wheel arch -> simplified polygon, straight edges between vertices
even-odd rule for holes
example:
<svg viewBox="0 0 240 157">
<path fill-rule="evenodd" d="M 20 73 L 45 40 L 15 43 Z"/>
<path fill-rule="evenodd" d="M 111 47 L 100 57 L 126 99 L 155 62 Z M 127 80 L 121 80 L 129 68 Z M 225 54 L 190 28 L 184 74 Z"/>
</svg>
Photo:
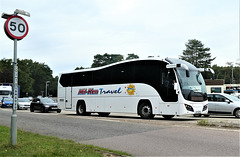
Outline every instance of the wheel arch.
<svg viewBox="0 0 240 157">
<path fill-rule="evenodd" d="M 238 110 L 240 110 L 240 107 L 238 107 L 234 109 L 233 114 L 235 117 L 235 112 Z"/>
<path fill-rule="evenodd" d="M 152 110 L 152 107 L 153 109 L 151 101 L 148 99 L 140 99 L 138 103 L 137 110 L 137 114 L 140 115 L 139 111 L 140 113 L 139 109 L 140 111 L 140 105 L 143 103 L 149 103 Z M 152 111 L 153 113 L 153 110 Z"/>
<path fill-rule="evenodd" d="M 78 109 L 79 105 L 84 105 L 84 106 L 86 110 L 86 104 L 84 100 L 81 99 L 77 101 L 76 106 L 76 112 L 78 115 Z"/>
<path fill-rule="evenodd" d="M 77 102 L 76 107 L 76 109 L 78 105 L 81 104 L 85 105 L 86 108 L 86 105 L 85 100 L 81 99 L 80 98 Z"/>
</svg>

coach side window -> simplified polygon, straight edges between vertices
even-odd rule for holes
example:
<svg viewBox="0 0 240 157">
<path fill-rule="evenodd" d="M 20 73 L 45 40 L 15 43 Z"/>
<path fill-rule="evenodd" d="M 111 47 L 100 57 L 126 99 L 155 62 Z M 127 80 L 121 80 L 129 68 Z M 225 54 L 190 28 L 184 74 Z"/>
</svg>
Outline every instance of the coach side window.
<svg viewBox="0 0 240 157">
<path fill-rule="evenodd" d="M 124 83 L 131 83 L 133 82 L 134 68 L 134 63 L 132 62 L 128 62 L 130 63 L 124 63 L 116 65 L 112 67 L 112 75 L 114 79 L 114 80 L 117 84 Z"/>
<path fill-rule="evenodd" d="M 83 86 L 92 85 L 92 79 L 93 81 L 92 76 L 92 71 L 87 71 L 89 72 L 84 72 L 74 73 L 73 75 L 72 86 Z"/>
<path fill-rule="evenodd" d="M 60 81 L 59 81 L 62 86 L 64 87 L 68 87 L 72 85 L 72 74 L 62 74 L 60 78 Z"/>
<path fill-rule="evenodd" d="M 113 81 L 112 78 L 112 67 L 106 67 L 108 68 L 101 69 L 93 72 L 93 85 L 99 85 L 110 84 L 114 83 L 111 81 Z"/>
</svg>

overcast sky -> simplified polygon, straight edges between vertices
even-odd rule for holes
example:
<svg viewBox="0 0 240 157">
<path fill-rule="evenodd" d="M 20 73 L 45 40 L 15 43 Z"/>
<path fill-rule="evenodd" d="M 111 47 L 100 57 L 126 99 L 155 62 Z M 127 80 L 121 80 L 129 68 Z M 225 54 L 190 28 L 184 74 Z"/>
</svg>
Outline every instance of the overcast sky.
<svg viewBox="0 0 240 157">
<path fill-rule="evenodd" d="M 196 39 L 201 41 L 205 47 L 209 47 L 212 57 L 217 57 L 213 63 L 224 67 L 226 62 L 235 62 L 240 57 L 239 48 L 239 0 L 0 0 L 0 13 L 12 13 L 17 9 L 21 9 L 29 12 L 31 17 L 22 16 L 27 22 L 29 26 L 29 33 L 24 39 L 18 42 L 18 53 L 17 57 L 20 59 L 30 59 L 48 65 L 53 71 L 54 77 L 59 73 L 73 71 L 77 66 L 90 67 L 93 62 L 94 55 L 107 53 L 110 54 L 121 54 L 125 57 L 130 53 L 136 54 L 141 58 L 146 58 L 152 56 L 163 58 L 170 57 L 178 58 L 186 47 L 184 46 L 189 39 Z M 0 18 L 0 38 L 0 59 L 6 58 L 8 59 L 13 58 L 13 41 L 6 36 L 3 27 L 5 19 Z"/>
</svg>

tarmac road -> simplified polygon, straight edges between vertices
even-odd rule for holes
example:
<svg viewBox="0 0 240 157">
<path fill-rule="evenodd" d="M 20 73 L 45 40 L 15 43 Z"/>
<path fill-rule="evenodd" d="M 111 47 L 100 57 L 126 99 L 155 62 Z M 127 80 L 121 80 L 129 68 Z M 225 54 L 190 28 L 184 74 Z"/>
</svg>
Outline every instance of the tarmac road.
<svg viewBox="0 0 240 157">
<path fill-rule="evenodd" d="M 78 116 L 71 112 L 63 112 L 59 114 L 55 112 L 45 113 L 40 113 L 38 112 L 32 113 L 28 111 L 17 111 L 17 125 L 19 129 L 51 136 L 55 136 L 66 139 L 70 139 L 81 143 L 90 144 L 115 150 L 118 150 L 130 153 L 134 156 L 240 156 L 240 131 L 237 129 L 225 129 L 200 127 L 196 125 L 196 121 L 201 118 L 189 117 L 177 117 L 172 120 L 165 120 L 161 117 L 157 117 L 152 120 L 145 120 L 141 119 L 135 115 L 117 114 L 113 114 L 109 117 L 100 117 L 96 115 L 88 116 Z M 9 109 L 0 109 L 0 125 L 10 126 L 11 110 Z M 230 117 L 226 118 L 216 118 L 220 120 L 230 120 L 238 122 L 239 119 L 235 119 Z"/>
</svg>

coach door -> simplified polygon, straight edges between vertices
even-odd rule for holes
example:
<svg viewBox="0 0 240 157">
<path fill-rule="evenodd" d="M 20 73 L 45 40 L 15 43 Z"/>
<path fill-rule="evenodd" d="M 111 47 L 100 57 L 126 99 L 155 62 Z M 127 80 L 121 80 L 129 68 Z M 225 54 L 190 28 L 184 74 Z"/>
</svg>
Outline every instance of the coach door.
<svg viewBox="0 0 240 157">
<path fill-rule="evenodd" d="M 65 102 L 65 108 L 68 109 L 72 109 L 72 87 L 66 87 L 65 90 L 65 99 L 66 97 Z"/>
</svg>

